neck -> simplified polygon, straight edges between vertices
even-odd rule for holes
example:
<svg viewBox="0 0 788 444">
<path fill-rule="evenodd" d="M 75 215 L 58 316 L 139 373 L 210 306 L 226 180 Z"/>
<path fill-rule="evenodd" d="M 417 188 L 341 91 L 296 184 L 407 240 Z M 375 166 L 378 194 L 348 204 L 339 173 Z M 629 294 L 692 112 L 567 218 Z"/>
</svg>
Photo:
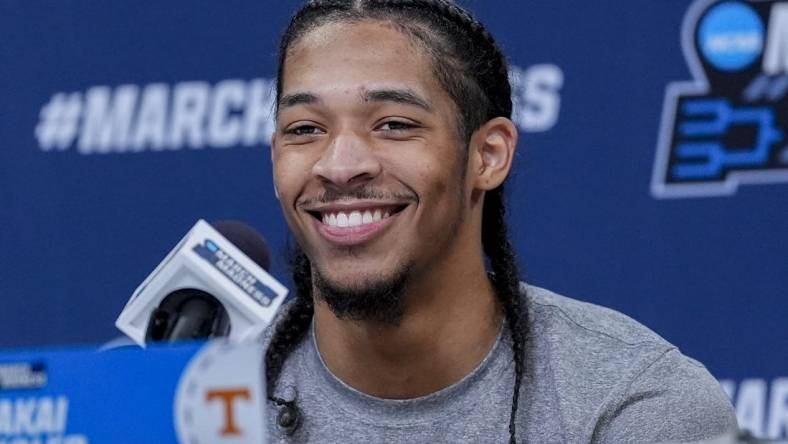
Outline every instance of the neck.
<svg viewBox="0 0 788 444">
<path fill-rule="evenodd" d="M 400 322 L 395 325 L 368 321 L 353 321 L 338 318 L 322 301 L 315 304 L 315 335 L 320 353 L 329 369 L 346 384 L 369 395 L 391 399 L 406 399 L 427 395 L 457 382 L 476 368 L 492 348 L 502 321 L 502 311 L 487 276 L 480 253 L 479 260 L 469 264 L 467 260 L 454 261 L 449 258 L 442 263 L 441 270 L 433 270 L 428 276 L 418 277 L 409 282 L 405 299 L 405 312 Z"/>
</svg>

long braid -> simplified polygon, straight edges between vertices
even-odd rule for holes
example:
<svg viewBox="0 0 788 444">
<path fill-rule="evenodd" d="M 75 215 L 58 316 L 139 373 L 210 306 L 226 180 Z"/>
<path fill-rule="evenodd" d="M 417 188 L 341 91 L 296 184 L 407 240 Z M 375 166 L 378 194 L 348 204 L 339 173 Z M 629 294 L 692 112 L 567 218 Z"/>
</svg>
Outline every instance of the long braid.
<svg viewBox="0 0 788 444">
<path fill-rule="evenodd" d="M 265 357 L 267 398 L 276 405 L 282 408 L 278 420 L 279 424 L 292 432 L 300 425 L 300 414 L 295 399 L 285 399 L 275 396 L 275 389 L 285 361 L 294 348 L 302 341 L 310 326 L 314 312 L 314 306 L 311 293 L 312 289 L 311 268 L 309 261 L 305 254 L 299 250 L 294 256 L 292 276 L 296 291 L 296 299 L 289 307 L 283 318 L 278 323 L 267 349 Z"/>
<path fill-rule="evenodd" d="M 504 191 L 503 185 L 487 193 L 485 197 L 483 212 L 482 243 L 485 253 L 489 259 L 492 273 L 491 280 L 497 295 L 504 308 L 511 337 L 515 368 L 515 377 L 512 400 L 509 428 L 511 444 L 516 443 L 516 417 L 518 409 L 520 389 L 524 374 L 527 315 L 520 296 L 520 279 L 515 255 L 508 237 L 503 199 Z"/>
<path fill-rule="evenodd" d="M 301 37 L 322 24 L 345 21 L 352 22 L 366 19 L 389 20 L 421 45 L 433 61 L 433 69 L 436 77 L 457 106 L 459 137 L 467 142 L 475 130 L 492 118 L 500 116 L 510 118 L 512 111 L 511 90 L 505 58 L 490 33 L 468 13 L 448 0 L 311 0 L 294 15 L 281 41 L 276 98 L 281 96 L 282 81 L 288 49 Z M 508 328 L 511 334 L 515 373 L 509 427 L 510 443 L 516 443 L 516 422 L 521 384 L 524 379 L 527 314 L 521 293 L 516 259 L 508 237 L 505 219 L 504 193 L 503 185 L 485 194 L 482 219 L 482 243 L 492 271 L 490 278 L 496 295 L 504 309 Z M 293 431 L 299 426 L 299 414 L 295 401 L 275 397 L 274 393 L 284 362 L 308 330 L 313 314 L 311 267 L 306 256 L 299 251 L 294 265 L 293 278 L 297 288 L 297 297 L 275 330 L 266 357 L 268 398 L 292 416 L 289 429 Z M 280 414 L 280 425 L 285 425 Z"/>
</svg>

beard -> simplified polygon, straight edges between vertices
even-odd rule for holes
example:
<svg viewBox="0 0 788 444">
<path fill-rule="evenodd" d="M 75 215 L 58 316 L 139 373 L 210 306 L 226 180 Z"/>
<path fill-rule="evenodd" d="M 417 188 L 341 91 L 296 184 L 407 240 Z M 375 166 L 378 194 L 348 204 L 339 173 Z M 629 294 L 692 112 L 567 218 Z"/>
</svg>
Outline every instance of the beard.
<svg viewBox="0 0 788 444">
<path fill-rule="evenodd" d="M 311 262 L 299 244 L 294 279 L 302 278 L 303 285 L 297 284 L 299 297 L 312 296 L 314 302 L 323 301 L 337 318 L 344 320 L 359 321 L 369 321 L 394 326 L 398 326 L 405 313 L 406 305 L 406 290 L 413 275 L 414 267 L 412 263 L 404 263 L 388 276 L 363 278 L 351 284 L 341 284 L 325 276 L 318 265 Z M 354 190 L 350 193 L 340 194 L 329 189 L 313 200 L 325 203 L 348 197 L 361 199 L 379 198 L 394 196 L 419 202 L 419 198 L 408 195 L 393 195 L 361 187 Z M 458 199 L 462 204 L 454 218 L 450 218 L 449 236 L 445 240 L 446 245 L 456 236 L 465 218 L 463 212 L 465 206 L 466 198 L 463 188 L 466 173 L 468 149 L 466 148 L 459 166 Z M 437 251 L 446 250 L 438 247 Z"/>
<path fill-rule="evenodd" d="M 405 291 L 411 272 L 411 267 L 403 266 L 390 276 L 379 279 L 366 278 L 353 285 L 342 285 L 327 278 L 319 271 L 318 267 L 312 267 L 313 275 L 313 281 L 316 291 L 314 296 L 316 300 L 324 301 L 333 313 L 340 319 L 356 321 L 370 321 L 394 326 L 398 325 L 405 312 Z"/>
</svg>

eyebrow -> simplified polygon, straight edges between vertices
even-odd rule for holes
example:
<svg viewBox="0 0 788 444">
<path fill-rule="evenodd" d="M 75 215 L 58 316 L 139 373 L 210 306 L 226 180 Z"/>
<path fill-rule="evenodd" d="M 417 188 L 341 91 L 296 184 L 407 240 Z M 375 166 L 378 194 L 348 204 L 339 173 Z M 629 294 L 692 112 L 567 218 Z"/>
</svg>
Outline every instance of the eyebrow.
<svg viewBox="0 0 788 444">
<path fill-rule="evenodd" d="M 423 109 L 426 111 L 432 111 L 432 107 L 428 101 L 411 90 L 403 89 L 381 89 L 369 91 L 362 97 L 365 102 L 392 102 L 401 104 L 412 105 Z M 288 94 L 281 97 L 277 104 L 279 110 L 299 105 L 321 104 L 322 100 L 317 96 L 310 93 L 301 92 L 299 93 Z"/>
<path fill-rule="evenodd" d="M 364 101 L 377 102 L 393 102 L 402 104 L 411 105 L 424 109 L 426 111 L 431 111 L 432 108 L 428 100 L 424 99 L 414 92 L 406 89 L 383 89 L 381 90 L 373 90 L 366 93 L 364 97 Z"/>
<path fill-rule="evenodd" d="M 292 107 L 298 105 L 305 105 L 318 103 L 322 102 L 320 98 L 313 94 L 307 93 L 295 93 L 282 96 L 277 104 L 277 108 L 280 109 Z"/>
</svg>

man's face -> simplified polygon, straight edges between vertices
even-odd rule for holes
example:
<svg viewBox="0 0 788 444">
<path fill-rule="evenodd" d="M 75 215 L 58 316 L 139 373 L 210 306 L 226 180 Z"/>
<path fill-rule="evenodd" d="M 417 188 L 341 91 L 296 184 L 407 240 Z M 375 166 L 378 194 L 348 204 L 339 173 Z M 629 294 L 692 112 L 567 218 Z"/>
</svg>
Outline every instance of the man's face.
<svg viewBox="0 0 788 444">
<path fill-rule="evenodd" d="M 457 241 L 457 233 L 466 218 L 467 184 L 463 181 L 464 147 L 458 137 L 455 106 L 433 75 L 429 59 L 405 36 L 386 22 L 330 23 L 310 32 L 291 47 L 286 60 L 273 147 L 274 179 L 287 222 L 321 278 L 338 288 L 360 292 L 406 274 L 429 274 Z"/>
</svg>

